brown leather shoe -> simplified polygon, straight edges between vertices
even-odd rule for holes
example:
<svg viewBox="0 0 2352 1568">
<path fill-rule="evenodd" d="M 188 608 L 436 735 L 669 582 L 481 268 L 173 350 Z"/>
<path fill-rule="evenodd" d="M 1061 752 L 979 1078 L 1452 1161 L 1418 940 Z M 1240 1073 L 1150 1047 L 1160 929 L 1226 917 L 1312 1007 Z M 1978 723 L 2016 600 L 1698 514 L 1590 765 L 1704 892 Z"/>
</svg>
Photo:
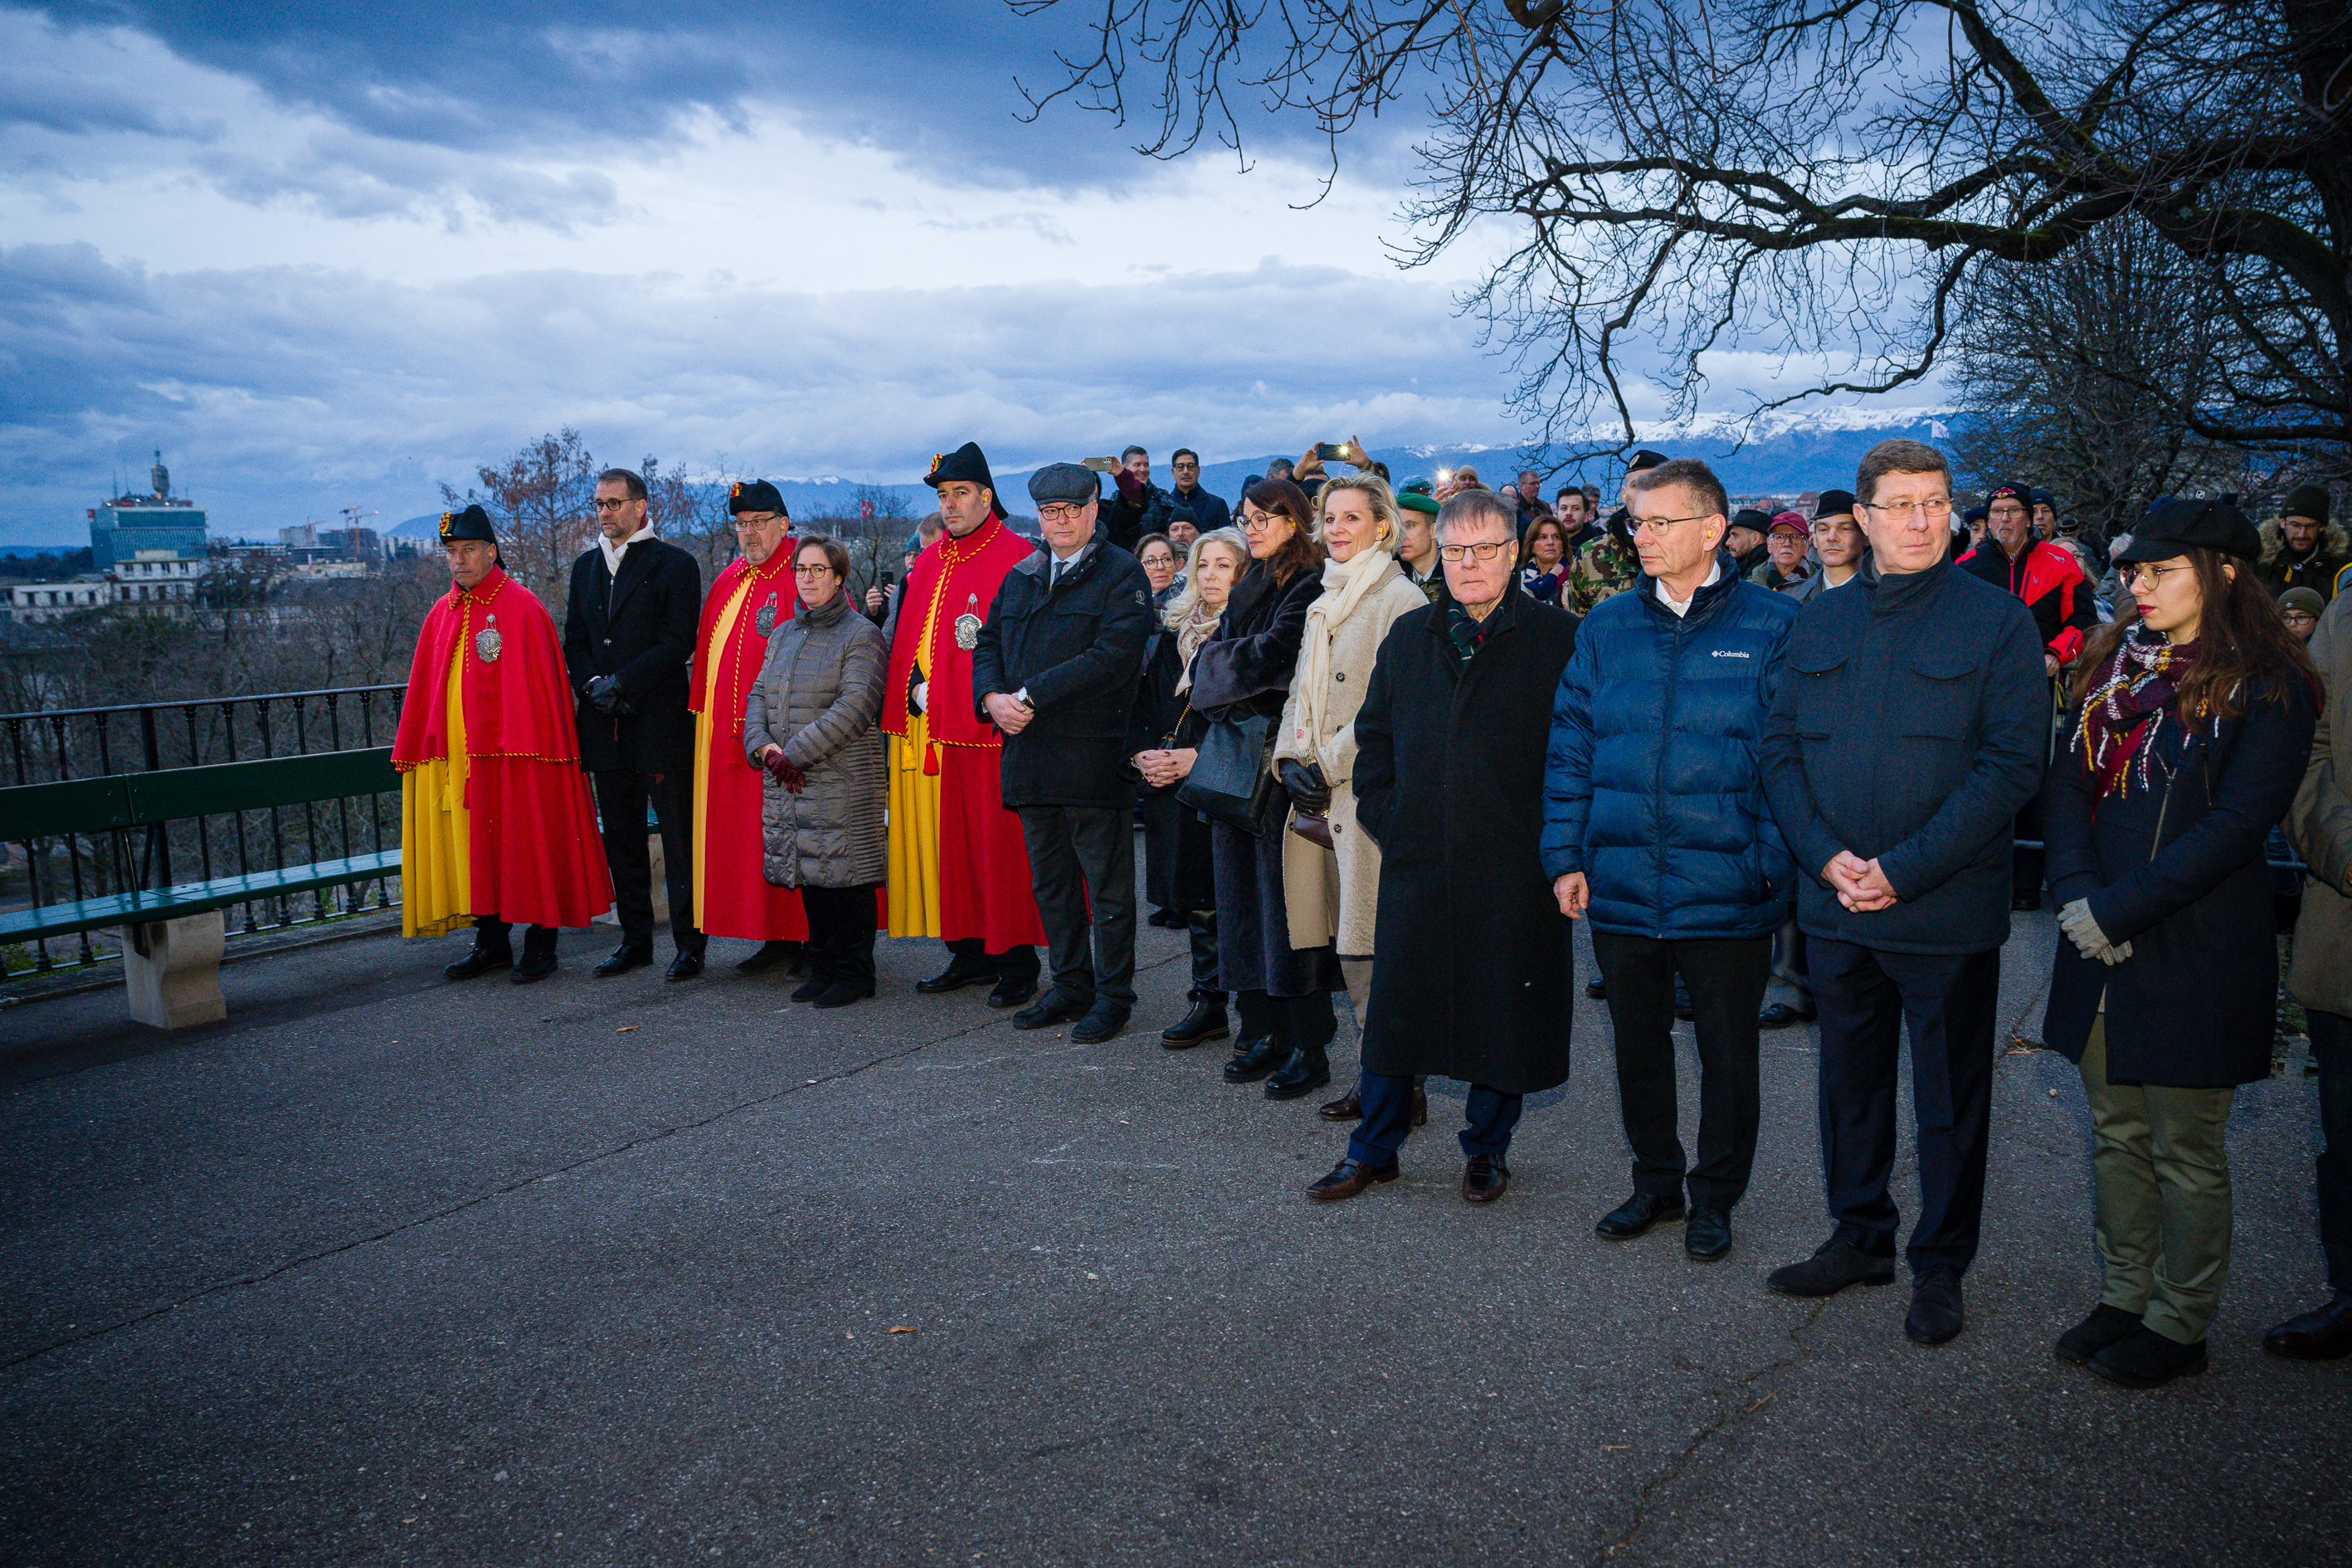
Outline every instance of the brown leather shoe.
<svg viewBox="0 0 2352 1568">
<path fill-rule="evenodd" d="M 2273 1327 L 2263 1339 L 2263 1350 L 2290 1360 L 2336 1360 L 2352 1353 L 2352 1300 L 2338 1298 Z"/>
<path fill-rule="evenodd" d="M 1394 1161 L 1384 1167 L 1371 1167 L 1352 1159 L 1343 1159 L 1330 1172 L 1309 1186 L 1307 1195 L 1313 1200 L 1320 1202 L 1342 1201 L 1357 1195 L 1374 1184 L 1395 1181 L 1400 1173 L 1400 1167 Z"/>
<path fill-rule="evenodd" d="M 1351 1121 L 1360 1120 L 1362 1116 L 1360 1084 L 1350 1088 L 1342 1097 L 1326 1103 L 1318 1108 L 1318 1115 L 1325 1120 L 1336 1121 Z"/>
<path fill-rule="evenodd" d="M 1501 1196 L 1507 1188 L 1509 1181 L 1507 1167 L 1497 1158 L 1483 1154 L 1472 1157 L 1467 1163 L 1461 1182 L 1461 1194 L 1465 1201 L 1475 1204 L 1491 1203 Z"/>
</svg>

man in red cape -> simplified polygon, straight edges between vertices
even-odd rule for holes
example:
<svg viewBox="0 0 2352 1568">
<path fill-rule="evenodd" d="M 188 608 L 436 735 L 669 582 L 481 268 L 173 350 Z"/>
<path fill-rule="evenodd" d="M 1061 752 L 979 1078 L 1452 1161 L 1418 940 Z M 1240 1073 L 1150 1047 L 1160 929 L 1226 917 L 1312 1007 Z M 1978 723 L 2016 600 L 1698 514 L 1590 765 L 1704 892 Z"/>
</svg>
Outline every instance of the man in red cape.
<svg viewBox="0 0 2352 1568">
<path fill-rule="evenodd" d="M 790 519 L 779 490 L 765 479 L 734 484 L 728 502 L 741 553 L 717 575 L 702 610 L 688 702 L 696 714 L 694 854 L 695 923 L 708 934 L 761 942 L 760 950 L 735 966 L 740 973 L 760 973 L 784 963 L 800 970 L 808 928 L 799 889 L 770 886 L 762 874 L 762 772 L 745 761 L 742 734 L 749 689 L 763 664 L 770 635 L 798 611 Z"/>
<path fill-rule="evenodd" d="M 442 517 L 440 532 L 454 586 L 429 612 L 420 632 L 393 755 L 403 776 L 404 935 L 437 935 L 470 921 L 477 929 L 473 952 L 444 971 L 453 980 L 509 967 L 517 984 L 542 979 L 554 971 L 556 927 L 585 927 L 612 905 L 611 882 L 578 755 L 572 701 L 551 618 L 538 599 L 502 571 L 488 516 L 478 504 Z M 510 926 L 529 923 L 520 963 L 510 945 Z"/>
<path fill-rule="evenodd" d="M 938 494 L 946 530 L 916 559 L 900 597 L 881 725 L 889 742 L 889 934 L 941 937 L 952 955 L 946 971 L 917 984 L 918 991 L 937 994 L 992 981 L 991 1006 L 1015 1007 L 1035 995 L 1040 967 L 1036 945 L 1045 942 L 1020 816 L 1003 805 L 1000 777 L 1002 734 L 976 715 L 971 682 L 972 650 L 1000 584 L 1034 547 L 1004 524 L 986 458 L 975 443 L 953 452 L 935 458 L 926 479 Z"/>
</svg>

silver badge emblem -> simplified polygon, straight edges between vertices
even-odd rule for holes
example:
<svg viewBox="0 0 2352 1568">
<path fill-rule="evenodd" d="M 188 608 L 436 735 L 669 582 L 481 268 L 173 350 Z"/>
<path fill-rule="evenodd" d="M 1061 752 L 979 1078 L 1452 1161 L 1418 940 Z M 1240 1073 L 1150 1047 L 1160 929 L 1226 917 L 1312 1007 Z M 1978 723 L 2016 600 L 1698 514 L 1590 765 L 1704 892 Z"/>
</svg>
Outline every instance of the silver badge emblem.
<svg viewBox="0 0 2352 1568">
<path fill-rule="evenodd" d="M 755 623 L 758 632 L 764 637 L 772 633 L 778 622 L 779 610 L 776 594 L 772 592 L 755 616 Z"/>
<path fill-rule="evenodd" d="M 502 637 L 496 626 L 495 614 L 486 616 L 485 626 L 475 637 L 475 645 L 478 657 L 485 662 L 495 662 L 499 657 L 502 647 Z"/>
<path fill-rule="evenodd" d="M 975 648 L 982 623 L 979 616 L 969 612 L 956 618 L 953 628 L 955 640 L 960 648 L 968 651 Z"/>
</svg>

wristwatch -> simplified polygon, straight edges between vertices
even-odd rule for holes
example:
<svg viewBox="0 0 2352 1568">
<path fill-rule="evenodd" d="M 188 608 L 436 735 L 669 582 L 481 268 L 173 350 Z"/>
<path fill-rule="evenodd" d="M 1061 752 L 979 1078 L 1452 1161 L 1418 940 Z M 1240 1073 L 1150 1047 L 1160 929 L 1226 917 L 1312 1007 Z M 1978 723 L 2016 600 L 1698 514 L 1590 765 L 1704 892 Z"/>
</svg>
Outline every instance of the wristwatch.
<svg viewBox="0 0 2352 1568">
<path fill-rule="evenodd" d="M 1034 711 L 1034 704 L 1031 700 L 1025 685 L 1011 695 L 1013 700 L 1024 707 L 1030 709 Z"/>
</svg>

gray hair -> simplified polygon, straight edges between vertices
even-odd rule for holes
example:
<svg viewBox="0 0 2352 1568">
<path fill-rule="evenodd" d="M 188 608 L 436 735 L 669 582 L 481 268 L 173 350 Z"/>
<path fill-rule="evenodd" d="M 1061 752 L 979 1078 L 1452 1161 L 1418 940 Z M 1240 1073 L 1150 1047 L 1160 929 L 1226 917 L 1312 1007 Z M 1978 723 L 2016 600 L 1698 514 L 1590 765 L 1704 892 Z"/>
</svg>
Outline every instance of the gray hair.
<svg viewBox="0 0 2352 1568">
<path fill-rule="evenodd" d="M 1231 525 L 1201 533 L 1194 541 L 1186 559 L 1184 584 L 1163 609 L 1162 621 L 1169 629 L 1180 629 L 1199 601 L 1198 569 L 1204 549 L 1215 544 L 1231 551 L 1240 570 L 1246 571 L 1251 558 L 1246 538 L 1241 530 Z"/>
<path fill-rule="evenodd" d="M 1443 503 L 1436 522 L 1436 533 L 1442 542 L 1462 528 L 1484 524 L 1501 531 L 1507 539 L 1515 542 L 1517 539 L 1517 509 L 1494 491 L 1482 489 L 1458 491 Z"/>
</svg>

